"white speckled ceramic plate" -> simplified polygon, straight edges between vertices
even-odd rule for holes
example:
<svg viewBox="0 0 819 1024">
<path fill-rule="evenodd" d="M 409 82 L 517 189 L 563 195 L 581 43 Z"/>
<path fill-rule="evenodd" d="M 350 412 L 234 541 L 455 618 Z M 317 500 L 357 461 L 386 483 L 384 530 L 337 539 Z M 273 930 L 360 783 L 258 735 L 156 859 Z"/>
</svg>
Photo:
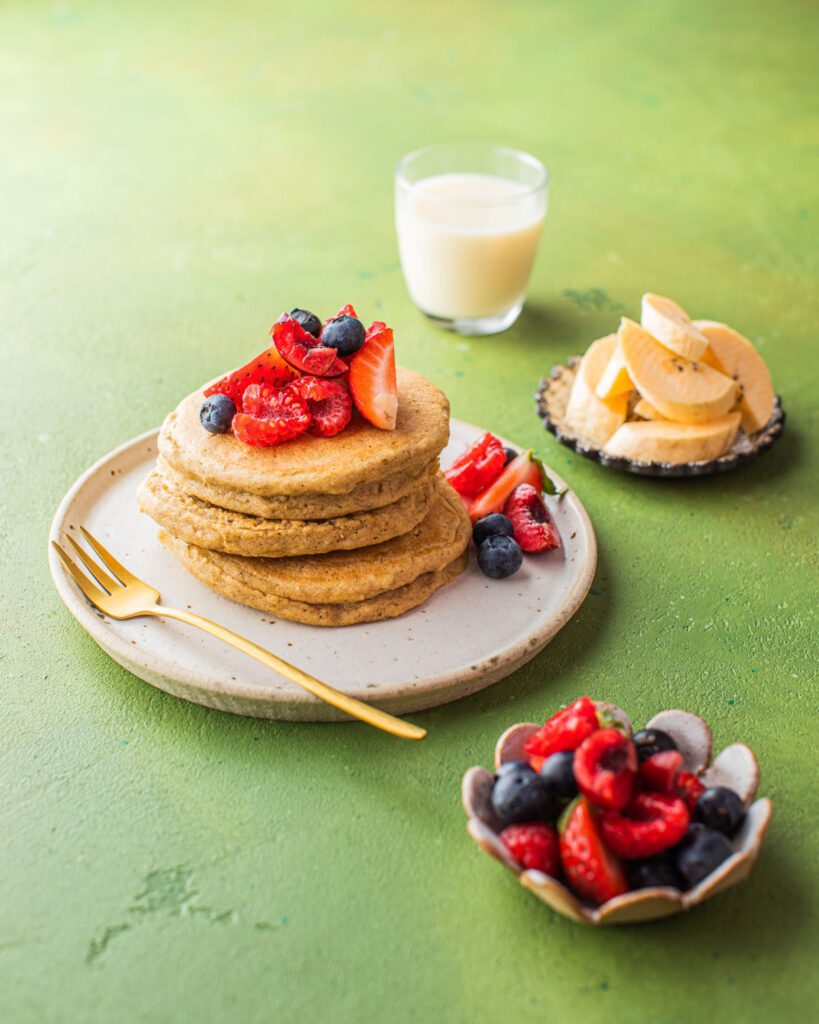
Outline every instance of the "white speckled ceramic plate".
<svg viewBox="0 0 819 1024">
<path fill-rule="evenodd" d="M 138 484 L 151 469 L 156 455 L 156 430 L 136 438 L 104 457 L 76 482 L 60 504 L 51 527 L 50 540 L 87 526 L 126 566 L 161 592 L 163 604 L 194 610 L 243 635 L 342 690 L 392 712 L 407 713 L 453 701 L 500 680 L 535 656 L 576 612 L 591 586 L 596 564 L 596 543 L 589 517 L 573 492 L 547 499 L 565 545 L 562 550 L 525 558 L 523 568 L 509 580 L 493 581 L 481 575 L 473 556 L 467 571 L 417 609 L 393 620 L 340 628 L 316 628 L 279 619 L 221 597 L 190 576 L 156 538 L 156 524 L 138 510 L 135 495 Z M 339 720 L 344 716 L 273 672 L 205 634 L 183 624 L 159 619 L 111 620 L 89 605 L 72 582 L 49 544 L 50 569 L 60 597 L 84 629 L 117 662 L 147 682 L 181 698 L 233 713 L 275 719 L 321 721 Z M 441 458 L 445 467 L 482 432 L 480 428 L 453 420 L 450 443 Z M 546 468 L 559 487 L 565 486 L 559 475 Z"/>
</svg>

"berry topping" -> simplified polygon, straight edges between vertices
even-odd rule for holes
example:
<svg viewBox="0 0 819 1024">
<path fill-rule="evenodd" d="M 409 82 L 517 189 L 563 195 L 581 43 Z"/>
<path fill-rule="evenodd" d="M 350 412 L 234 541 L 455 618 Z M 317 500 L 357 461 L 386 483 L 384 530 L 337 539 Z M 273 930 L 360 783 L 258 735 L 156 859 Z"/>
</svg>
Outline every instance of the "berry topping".
<svg viewBox="0 0 819 1024">
<path fill-rule="evenodd" d="M 211 433 L 218 434 L 226 433 L 230 430 L 233 418 L 236 412 L 235 402 L 225 394 L 219 393 L 206 398 L 200 409 L 200 421 L 205 430 Z"/>
<path fill-rule="evenodd" d="M 550 790 L 561 800 L 567 803 L 578 795 L 578 788 L 573 769 L 574 751 L 562 751 L 551 755 L 545 760 L 540 770 L 540 775 Z"/>
<path fill-rule="evenodd" d="M 484 433 L 444 472 L 444 476 L 457 493 L 464 497 L 472 497 L 488 487 L 500 474 L 504 466 L 504 450 L 499 440 L 490 433 Z"/>
<path fill-rule="evenodd" d="M 351 419 L 352 411 L 352 399 L 346 386 L 338 380 L 331 380 L 309 376 L 305 376 L 296 381 L 292 386 L 307 402 L 312 421 L 309 430 L 314 436 L 325 437 L 333 436 L 345 428 Z"/>
<path fill-rule="evenodd" d="M 345 357 L 351 356 L 361 348 L 365 340 L 365 329 L 360 320 L 353 316 L 343 314 L 328 323 L 324 329 L 321 340 L 323 346 L 335 349 L 340 356 Z"/>
<path fill-rule="evenodd" d="M 677 750 L 677 744 L 669 734 L 659 729 L 643 729 L 634 734 L 633 741 L 637 749 L 638 757 L 641 762 L 661 751 L 672 750 Z"/>
<path fill-rule="evenodd" d="M 504 515 L 496 513 L 487 516 L 475 523 L 472 534 L 473 541 L 478 548 L 490 536 L 513 536 L 514 531 L 511 521 Z"/>
<path fill-rule="evenodd" d="M 674 795 L 678 794 L 678 780 L 683 761 L 682 756 L 677 750 L 665 750 L 657 753 L 646 759 L 639 767 L 639 775 L 641 783 L 645 789 Z"/>
<path fill-rule="evenodd" d="M 520 547 L 514 538 L 506 536 L 492 536 L 483 541 L 478 550 L 477 561 L 481 570 L 486 576 L 496 579 L 502 579 L 513 575 L 520 569 L 523 559 L 523 555 Z"/>
<path fill-rule="evenodd" d="M 350 366 L 350 387 L 356 407 L 363 417 L 376 427 L 387 430 L 395 429 L 397 420 L 398 402 L 393 337 L 393 331 L 383 323 L 375 322 L 367 329 L 365 343 L 352 359 Z"/>
<path fill-rule="evenodd" d="M 549 718 L 544 725 L 527 740 L 524 749 L 534 769 L 540 770 L 546 758 L 557 752 L 566 750 L 575 751 L 585 739 L 599 728 L 596 706 L 589 697 L 584 696 Z"/>
<path fill-rule="evenodd" d="M 258 384 L 270 387 L 282 387 L 298 376 L 294 370 L 281 356 L 275 346 L 271 346 L 244 366 L 227 375 L 204 391 L 205 398 L 218 394 L 224 394 L 233 401 L 236 409 L 240 409 L 245 389 L 252 384 Z"/>
<path fill-rule="evenodd" d="M 312 335 L 316 338 L 320 337 L 322 330 L 322 322 L 315 314 L 307 310 L 295 308 L 290 311 L 289 316 L 298 322 L 306 332 Z"/>
<path fill-rule="evenodd" d="M 722 833 L 703 828 L 690 829 L 681 844 L 677 856 L 677 867 L 687 887 L 692 888 L 705 878 L 735 852 L 728 840 Z"/>
<path fill-rule="evenodd" d="M 655 856 L 680 842 L 686 832 L 689 822 L 689 814 L 685 803 L 677 797 L 656 793 L 638 793 L 624 813 L 617 810 L 604 810 L 600 817 L 600 828 L 604 841 L 616 853 L 626 859 L 640 859 Z"/>
<path fill-rule="evenodd" d="M 621 809 L 627 806 L 631 798 L 637 772 L 637 754 L 631 739 L 617 729 L 601 729 L 588 736 L 575 751 L 574 762 L 574 773 L 581 793 L 593 804 L 601 808 Z"/>
<path fill-rule="evenodd" d="M 693 816 L 696 822 L 703 824 L 707 828 L 721 833 L 732 838 L 746 817 L 745 805 L 737 793 L 726 787 L 717 786 L 705 789 L 698 798 Z"/>
<path fill-rule="evenodd" d="M 686 803 L 692 816 L 700 795 L 706 790 L 704 785 L 694 774 L 687 772 L 680 772 L 677 778 L 677 792 Z"/>
<path fill-rule="evenodd" d="M 347 365 L 339 359 L 334 349 L 324 347 L 319 340 L 306 330 L 296 319 L 285 314 L 271 327 L 271 334 L 276 348 L 281 357 L 291 366 L 304 373 L 322 377 L 336 377 L 347 371 Z"/>
<path fill-rule="evenodd" d="M 524 762 L 513 762 L 514 767 L 506 767 L 496 775 L 491 798 L 493 808 L 498 817 L 506 824 L 512 824 L 525 822 L 554 820 L 559 810 L 559 806 L 535 771 Z"/>
<path fill-rule="evenodd" d="M 358 319 L 358 316 L 354 307 L 350 304 L 346 304 L 341 307 L 334 317 L 329 318 L 326 323 L 328 325 L 335 320 L 343 316 L 349 316 Z"/>
<path fill-rule="evenodd" d="M 507 499 L 514 489 L 519 485 L 525 483 L 531 484 L 539 494 L 543 489 L 544 475 L 542 464 L 535 456 L 532 449 L 519 455 L 504 467 L 494 481 L 474 498 L 468 510 L 473 522 L 494 512 L 502 512 Z"/>
<path fill-rule="evenodd" d="M 505 461 L 504 465 L 506 465 L 518 456 L 519 452 L 515 449 L 508 447 L 504 447 L 503 449 L 505 457 Z"/>
<path fill-rule="evenodd" d="M 554 828 L 545 824 L 534 823 L 512 825 L 503 830 L 498 837 L 514 858 L 526 869 L 538 870 L 552 876 L 558 875 L 560 861 L 557 835 Z"/>
<path fill-rule="evenodd" d="M 630 884 L 633 889 L 656 887 L 668 887 L 680 890 L 684 889 L 684 883 L 677 868 L 672 854 L 667 853 L 650 859 L 629 862 L 626 867 L 627 875 Z"/>
<path fill-rule="evenodd" d="M 558 824 L 560 854 L 564 872 L 571 887 L 581 898 L 597 903 L 602 903 L 626 892 L 628 888 L 622 864 L 603 844 L 594 815 L 587 801 L 580 797 L 566 809 Z"/>
<path fill-rule="evenodd" d="M 553 524 L 539 492 L 533 485 L 524 483 L 517 486 L 507 498 L 504 508 L 504 513 L 512 522 L 514 529 L 514 535 L 523 550 L 527 552 L 543 552 L 552 550 L 560 546 L 560 538 L 556 528 Z"/>
<path fill-rule="evenodd" d="M 311 422 L 307 401 L 298 392 L 294 383 L 280 389 L 263 387 L 255 384 L 246 389 L 243 401 L 243 412 L 236 414 L 233 421 L 234 434 L 240 440 L 249 445 L 261 447 L 273 446 L 295 438 L 307 430 Z"/>
</svg>

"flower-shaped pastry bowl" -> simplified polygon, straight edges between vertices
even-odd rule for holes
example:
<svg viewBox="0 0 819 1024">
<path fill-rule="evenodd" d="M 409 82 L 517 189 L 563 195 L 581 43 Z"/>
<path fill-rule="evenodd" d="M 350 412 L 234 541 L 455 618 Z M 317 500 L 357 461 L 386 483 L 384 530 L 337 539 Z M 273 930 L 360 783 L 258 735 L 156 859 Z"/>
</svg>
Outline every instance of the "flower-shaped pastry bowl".
<svg viewBox="0 0 819 1024">
<path fill-rule="evenodd" d="M 472 767 L 465 773 L 462 784 L 462 799 L 468 818 L 468 832 L 478 846 L 517 876 L 521 884 L 563 916 L 584 924 L 609 925 L 645 922 L 662 918 L 690 909 L 719 892 L 745 879 L 758 855 L 772 812 L 771 800 L 762 798 L 752 802 L 758 787 L 759 769 L 752 751 L 741 742 L 728 746 L 711 762 L 712 734 L 704 720 L 695 714 L 679 710 L 666 710 L 655 716 L 645 727 L 661 729 L 673 737 L 683 758 L 683 770 L 696 774 L 706 786 L 725 786 L 734 790 L 743 800 L 747 809 L 746 817 L 733 843 L 736 852 L 687 893 L 673 888 L 660 887 L 632 890 L 599 906 L 591 906 L 578 899 L 562 882 L 538 870 L 523 870 L 498 837 L 502 827 L 492 808 L 491 798 L 494 776 L 483 767 Z M 495 768 L 508 761 L 525 760 L 524 745 L 540 725 L 520 722 L 506 730 L 498 740 L 495 752 Z M 603 705 L 621 721 L 631 731 L 630 723 L 624 712 L 610 705 Z"/>
</svg>

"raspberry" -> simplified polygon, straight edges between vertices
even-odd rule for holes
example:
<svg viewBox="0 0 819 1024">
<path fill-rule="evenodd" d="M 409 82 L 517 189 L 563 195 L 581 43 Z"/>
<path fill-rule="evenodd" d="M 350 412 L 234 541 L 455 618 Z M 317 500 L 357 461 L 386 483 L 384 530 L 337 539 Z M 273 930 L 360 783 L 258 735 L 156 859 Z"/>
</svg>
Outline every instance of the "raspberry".
<svg viewBox="0 0 819 1024">
<path fill-rule="evenodd" d="M 581 797 L 569 806 L 560 821 L 558 827 L 560 835 L 559 842 L 561 859 L 564 872 L 571 887 L 581 898 L 597 903 L 602 903 L 626 892 L 628 888 L 622 863 L 604 846 L 594 815 L 588 802 Z"/>
<path fill-rule="evenodd" d="M 462 455 L 458 457 L 444 473 L 446 479 L 457 493 L 465 497 L 476 495 L 490 485 L 500 474 L 505 464 L 505 454 L 501 441 L 490 433 L 484 433 Z"/>
<path fill-rule="evenodd" d="M 706 787 L 694 774 L 687 772 L 679 772 L 677 779 L 677 791 L 679 796 L 683 799 L 687 806 L 690 813 L 693 813 L 700 795 L 704 792 Z"/>
<path fill-rule="evenodd" d="M 560 538 L 556 528 L 552 522 L 539 491 L 530 484 L 525 483 L 517 486 L 507 498 L 503 512 L 512 522 L 514 529 L 514 537 L 524 552 L 545 552 L 560 547 Z"/>
<path fill-rule="evenodd" d="M 346 386 L 338 380 L 328 380 L 305 375 L 292 385 L 307 402 L 312 421 L 309 431 L 316 436 L 325 437 L 333 436 L 343 430 L 350 421 L 352 413 L 352 398 Z"/>
<path fill-rule="evenodd" d="M 617 729 L 602 729 L 588 736 L 576 750 L 573 764 L 574 774 L 581 792 L 593 805 L 605 808 L 622 809 L 629 803 L 635 783 L 637 768 L 637 753 L 632 740 Z"/>
<path fill-rule="evenodd" d="M 600 817 L 600 828 L 604 841 L 616 853 L 626 859 L 639 859 L 652 857 L 677 844 L 684 836 L 690 820 L 689 812 L 683 800 L 671 795 L 655 793 L 638 793 L 625 812 L 617 810 L 605 810 Z"/>
<path fill-rule="evenodd" d="M 524 750 L 529 757 L 530 763 L 535 770 L 539 771 L 547 757 L 554 753 L 565 750 L 576 750 L 585 739 L 599 728 L 596 706 L 589 697 L 584 696 L 548 719 L 544 725 L 527 740 Z"/>
<path fill-rule="evenodd" d="M 676 795 L 679 775 L 683 762 L 682 756 L 678 750 L 665 750 L 652 755 L 642 762 L 639 768 L 640 781 L 645 789 L 653 791 Z"/>
<path fill-rule="evenodd" d="M 347 371 L 347 365 L 337 357 L 336 349 L 322 346 L 320 340 L 305 330 L 297 320 L 284 313 L 271 329 L 271 335 L 276 349 L 282 358 L 291 366 L 304 373 L 322 377 L 336 377 Z"/>
<path fill-rule="evenodd" d="M 206 389 L 204 393 L 206 398 L 216 394 L 224 394 L 232 400 L 237 409 L 241 409 L 243 394 L 249 385 L 256 384 L 272 387 L 283 387 L 299 375 L 281 356 L 275 346 L 271 346 L 244 366 L 227 375 Z"/>
<path fill-rule="evenodd" d="M 535 869 L 552 876 L 558 875 L 560 861 L 557 835 L 553 827 L 543 824 L 519 824 L 509 826 L 500 833 L 500 839 L 515 859 L 526 869 Z"/>
<path fill-rule="evenodd" d="M 272 446 L 293 439 L 307 430 L 312 422 L 307 402 L 296 390 L 298 381 L 280 389 L 268 388 L 255 384 L 247 388 L 243 397 L 243 411 L 234 417 L 233 430 L 236 437 L 248 445 L 263 447 Z"/>
</svg>

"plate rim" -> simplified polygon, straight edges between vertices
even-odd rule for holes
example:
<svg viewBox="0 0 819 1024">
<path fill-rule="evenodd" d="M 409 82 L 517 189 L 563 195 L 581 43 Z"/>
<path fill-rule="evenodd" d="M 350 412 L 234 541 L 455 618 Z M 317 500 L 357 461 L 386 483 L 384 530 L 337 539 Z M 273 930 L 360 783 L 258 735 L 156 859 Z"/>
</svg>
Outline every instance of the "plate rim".
<svg viewBox="0 0 819 1024">
<path fill-rule="evenodd" d="M 128 456 L 143 444 L 155 444 L 159 431 L 158 426 L 127 440 L 100 457 L 77 478 L 60 501 L 51 522 L 48 537 L 49 570 L 60 600 L 92 640 L 121 666 L 145 682 L 183 699 L 234 713 L 260 717 L 265 707 L 281 712 L 274 718 L 306 720 L 301 715 L 286 714 L 280 697 L 242 680 L 215 679 L 183 664 L 171 665 L 166 658 L 142 646 L 135 648 L 111 628 L 107 616 L 102 616 L 84 597 L 69 578 L 51 542 L 59 542 L 61 533 L 67 533 L 67 512 L 91 480 L 112 461 Z M 402 682 L 385 691 L 349 690 L 350 695 L 388 710 L 398 704 L 404 713 L 431 708 L 472 694 L 503 679 L 537 655 L 578 611 L 593 584 L 598 552 L 594 529 L 587 511 L 572 489 L 566 494 L 580 523 L 587 553 L 580 563 L 578 574 L 564 599 L 541 627 L 529 632 L 509 648 L 491 653 L 467 667 L 414 679 L 417 696 L 413 707 L 413 696 Z M 330 708 L 306 691 L 294 690 L 285 702 L 304 711 Z M 484 429 L 460 419 L 450 418 L 452 433 L 461 428 L 478 434 Z M 562 477 L 548 465 L 543 466 L 559 487 L 567 486 Z M 322 714 L 321 720 L 351 721 L 347 716 L 330 718 Z M 327 627 L 304 627 L 326 633 Z"/>
</svg>

